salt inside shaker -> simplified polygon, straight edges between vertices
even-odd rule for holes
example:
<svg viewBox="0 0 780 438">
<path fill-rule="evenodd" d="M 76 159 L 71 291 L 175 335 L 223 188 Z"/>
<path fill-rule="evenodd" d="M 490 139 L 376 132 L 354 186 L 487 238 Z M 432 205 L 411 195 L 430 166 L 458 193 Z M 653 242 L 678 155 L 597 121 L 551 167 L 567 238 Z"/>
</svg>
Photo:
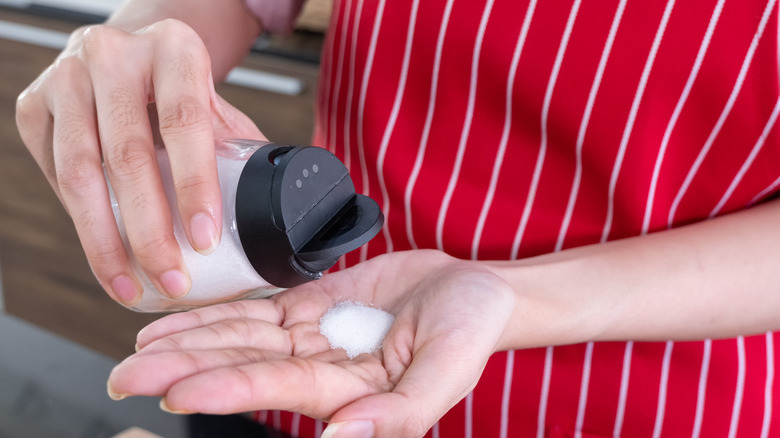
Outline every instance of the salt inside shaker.
<svg viewBox="0 0 780 438">
<path fill-rule="evenodd" d="M 363 245 L 376 235 L 381 228 L 384 220 L 381 210 L 373 199 L 356 193 L 347 169 L 336 157 L 326 150 L 318 147 L 286 146 L 255 140 L 223 140 L 216 143 L 218 175 L 222 193 L 223 211 L 222 237 L 215 251 L 205 256 L 192 249 L 186 237 L 178 211 L 169 160 L 165 149 L 157 149 L 157 159 L 174 226 L 174 232 L 192 280 L 191 291 L 183 298 L 173 299 L 160 293 L 141 269 L 130 245 L 114 193 L 110 190 L 112 207 L 127 252 L 134 270 L 144 288 L 143 297 L 130 308 L 142 312 L 165 312 L 186 310 L 225 301 L 268 297 L 285 289 L 317 279 L 343 255 Z"/>
</svg>

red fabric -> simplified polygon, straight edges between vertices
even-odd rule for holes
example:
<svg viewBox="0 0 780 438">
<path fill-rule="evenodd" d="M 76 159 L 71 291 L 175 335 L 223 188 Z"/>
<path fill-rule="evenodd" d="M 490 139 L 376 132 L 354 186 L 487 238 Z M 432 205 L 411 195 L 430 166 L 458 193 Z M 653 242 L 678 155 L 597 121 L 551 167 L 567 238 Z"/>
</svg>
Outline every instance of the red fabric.
<svg viewBox="0 0 780 438">
<path fill-rule="evenodd" d="M 366 249 L 346 255 L 342 268 L 383 252 L 436 247 L 462 258 L 497 259 L 518 258 L 657 231 L 741 209 L 774 195 L 780 176 L 780 140 L 775 120 L 778 100 L 777 7 L 773 1 L 621 2 L 615 0 L 594 2 L 462 1 L 449 4 L 444 0 L 337 0 L 323 58 L 314 144 L 332 149 L 349 167 L 358 190 L 378 200 L 386 216 L 385 229 Z M 780 435 L 772 403 L 779 391 L 774 381 L 775 333 L 736 339 L 669 343 L 598 343 L 495 354 L 473 394 L 450 411 L 428 435 L 444 437 L 543 436 L 655 436 L 748 437 Z M 284 412 L 272 423 L 299 436 L 316 436 L 323 425 Z M 603 53 L 610 47 L 602 75 L 598 73 Z M 523 43 L 516 66 L 513 58 L 519 41 Z M 608 45 L 613 24 L 617 23 L 612 46 Z M 406 45 L 411 27 L 413 44 Z"/>
</svg>

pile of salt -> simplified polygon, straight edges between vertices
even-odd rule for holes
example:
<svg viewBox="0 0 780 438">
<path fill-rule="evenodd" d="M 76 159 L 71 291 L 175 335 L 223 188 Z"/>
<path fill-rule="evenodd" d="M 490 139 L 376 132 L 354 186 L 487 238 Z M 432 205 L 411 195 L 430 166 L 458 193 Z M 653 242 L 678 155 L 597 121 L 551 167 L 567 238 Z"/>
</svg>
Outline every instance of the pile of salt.
<svg viewBox="0 0 780 438">
<path fill-rule="evenodd" d="M 333 349 L 341 348 L 345 350 L 349 358 L 353 359 L 363 353 L 370 353 L 382 347 L 383 340 L 394 320 L 394 316 L 382 310 L 360 303 L 348 301 L 342 301 L 330 308 L 321 318 L 319 327 L 320 333 L 326 337 Z"/>
</svg>

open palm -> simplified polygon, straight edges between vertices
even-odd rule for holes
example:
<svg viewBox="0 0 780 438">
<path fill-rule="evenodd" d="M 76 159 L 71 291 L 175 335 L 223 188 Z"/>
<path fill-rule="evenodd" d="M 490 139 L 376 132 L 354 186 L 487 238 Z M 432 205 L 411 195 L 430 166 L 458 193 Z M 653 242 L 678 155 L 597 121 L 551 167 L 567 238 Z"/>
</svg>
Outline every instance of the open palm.
<svg viewBox="0 0 780 438">
<path fill-rule="evenodd" d="M 457 260 L 436 251 L 415 251 L 388 254 L 279 294 L 270 299 L 229 303 L 168 316 L 144 328 L 138 335 L 138 352 L 113 369 L 108 386 L 115 397 L 134 395 L 163 396 L 168 407 L 175 411 L 223 414 L 260 409 L 278 409 L 294 411 L 323 420 L 342 423 L 357 420 L 371 421 L 377 436 L 415 436 L 424 434 L 446 411 L 466 395 L 476 383 L 487 360 L 495 350 L 514 305 L 513 292 L 497 275 L 475 263 Z M 332 350 L 326 338 L 318 332 L 319 320 L 328 308 L 342 299 L 369 303 L 396 316 L 380 351 L 349 360 L 344 350 Z"/>
</svg>

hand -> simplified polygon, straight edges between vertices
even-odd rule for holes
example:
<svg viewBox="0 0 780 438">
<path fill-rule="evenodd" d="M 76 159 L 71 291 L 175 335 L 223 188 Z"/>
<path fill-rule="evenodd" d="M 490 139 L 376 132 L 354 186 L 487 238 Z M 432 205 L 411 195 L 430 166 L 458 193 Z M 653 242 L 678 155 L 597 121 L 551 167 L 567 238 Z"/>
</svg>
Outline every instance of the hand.
<svg viewBox="0 0 780 438">
<path fill-rule="evenodd" d="M 255 125 L 244 115 L 217 96 L 213 84 L 209 54 L 198 35 L 183 22 L 167 19 L 132 33 L 105 25 L 86 27 L 74 32 L 67 47 L 54 63 L 17 100 L 17 123 L 21 137 L 72 218 L 87 257 L 97 278 L 112 298 L 129 306 L 139 299 L 142 288 L 132 270 L 113 216 L 103 167 L 103 163 L 118 201 L 132 248 L 146 274 L 159 290 L 174 298 L 188 293 L 190 280 L 172 229 L 172 223 L 155 158 L 154 135 L 157 130 L 147 111 L 158 116 L 160 135 L 170 157 L 180 213 L 187 236 L 194 249 L 206 253 L 213 249 L 221 236 L 221 198 L 216 169 L 214 138 L 264 138 Z"/>
<path fill-rule="evenodd" d="M 500 277 L 476 262 L 457 260 L 436 251 L 417 250 L 384 255 L 264 300 L 229 303 L 165 317 L 144 328 L 138 335 L 138 352 L 114 368 L 108 381 L 109 393 L 117 399 L 132 395 L 163 396 L 163 406 L 172 411 L 223 414 L 266 409 L 290 410 L 330 422 L 329 428 L 340 430 L 335 436 L 350 436 L 359 431 L 378 437 L 420 436 L 475 386 L 490 355 L 495 351 L 515 304 L 514 292 Z M 369 303 L 396 316 L 380 351 L 349 360 L 344 350 L 331 350 L 326 338 L 318 333 L 319 320 L 328 308 L 342 299 Z"/>
</svg>

